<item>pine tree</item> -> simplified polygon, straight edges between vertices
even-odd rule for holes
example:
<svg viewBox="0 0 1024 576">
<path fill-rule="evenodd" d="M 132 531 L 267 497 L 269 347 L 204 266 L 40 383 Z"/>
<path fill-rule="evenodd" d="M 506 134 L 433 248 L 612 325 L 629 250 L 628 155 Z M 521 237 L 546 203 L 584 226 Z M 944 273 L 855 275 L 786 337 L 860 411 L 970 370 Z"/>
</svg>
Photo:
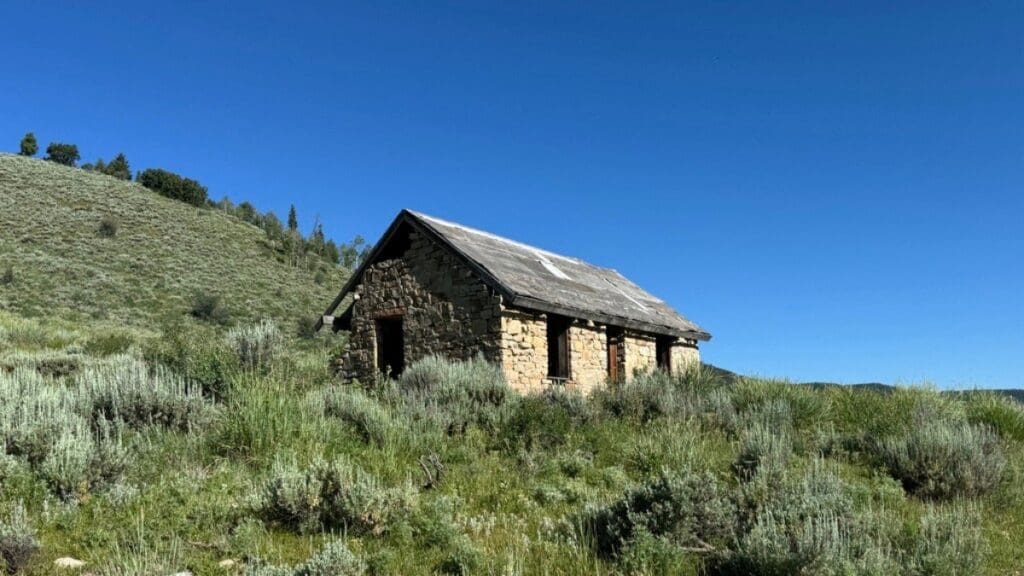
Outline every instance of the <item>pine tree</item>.
<svg viewBox="0 0 1024 576">
<path fill-rule="evenodd" d="M 112 161 L 103 168 L 98 168 L 98 171 L 104 172 L 106 174 L 124 180 L 131 180 L 131 173 L 128 161 L 123 153 L 119 153 Z"/>
<path fill-rule="evenodd" d="M 294 204 L 290 206 L 288 217 L 288 231 L 297 231 L 298 227 L 297 214 Z"/>
<path fill-rule="evenodd" d="M 38 151 L 38 145 L 34 133 L 28 132 L 23 138 L 20 143 L 20 155 L 25 156 L 34 156 Z"/>
</svg>

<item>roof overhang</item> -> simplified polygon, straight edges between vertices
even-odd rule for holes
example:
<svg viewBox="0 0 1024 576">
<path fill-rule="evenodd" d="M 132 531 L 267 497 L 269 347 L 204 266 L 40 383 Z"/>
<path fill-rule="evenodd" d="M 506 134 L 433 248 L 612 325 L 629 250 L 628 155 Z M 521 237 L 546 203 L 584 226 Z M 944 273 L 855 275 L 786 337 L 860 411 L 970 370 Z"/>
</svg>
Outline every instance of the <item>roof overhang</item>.
<svg viewBox="0 0 1024 576">
<path fill-rule="evenodd" d="M 394 238 L 402 224 L 407 224 L 450 250 L 488 286 L 503 297 L 505 304 L 513 307 L 560 315 L 650 333 L 703 341 L 711 340 L 711 335 L 703 331 L 686 331 L 671 327 L 636 320 L 619 316 L 571 308 L 513 292 L 505 286 L 482 265 L 450 242 L 428 222 L 417 218 L 411 211 L 403 209 L 391 224 L 364 260 L 352 275 L 315 325 L 315 330 L 319 331 L 323 326 L 323 316 L 332 316 L 345 297 L 359 285 L 366 270 Z M 332 325 L 336 330 L 350 323 L 352 311 L 351 304 L 342 315 L 348 318 L 337 317 Z"/>
<path fill-rule="evenodd" d="M 609 314 L 602 314 L 565 307 L 523 295 L 518 295 L 507 301 L 508 305 L 518 308 L 553 314 L 605 324 L 658 335 L 664 335 L 702 341 L 708 341 L 712 338 L 709 333 L 698 331 L 685 331 L 670 327 L 648 323 Z"/>
</svg>

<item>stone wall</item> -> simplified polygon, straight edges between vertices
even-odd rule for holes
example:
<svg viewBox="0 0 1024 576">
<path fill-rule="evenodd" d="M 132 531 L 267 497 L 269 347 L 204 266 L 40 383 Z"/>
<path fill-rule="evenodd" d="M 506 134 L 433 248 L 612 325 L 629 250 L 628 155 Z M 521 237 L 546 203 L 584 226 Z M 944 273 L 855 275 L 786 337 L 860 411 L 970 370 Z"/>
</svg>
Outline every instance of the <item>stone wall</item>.
<svg viewBox="0 0 1024 576">
<path fill-rule="evenodd" d="M 700 353 L 695 340 L 689 340 L 681 339 L 672 345 L 671 350 L 671 368 L 672 372 L 677 374 L 685 371 L 691 367 L 700 363 Z"/>
<path fill-rule="evenodd" d="M 570 381 L 566 386 L 581 392 L 587 393 L 606 382 L 608 377 L 607 356 L 607 341 L 604 327 L 589 326 L 585 321 L 572 323 L 569 329 L 570 363 Z"/>
<path fill-rule="evenodd" d="M 624 357 L 625 377 L 628 381 L 637 373 L 651 372 L 657 368 L 657 350 L 655 336 L 631 331 L 626 331 L 624 338 Z"/>
<path fill-rule="evenodd" d="M 468 359 L 480 353 L 488 360 L 500 364 L 509 385 L 520 392 L 539 392 L 552 383 L 548 377 L 547 321 L 544 313 L 503 306 L 500 298 L 451 252 L 410 229 L 407 249 L 368 267 L 356 289 L 348 347 L 339 359 L 339 374 L 346 380 L 372 381 L 377 377 L 376 319 L 402 316 L 405 366 L 427 356 L 438 355 L 454 360 Z M 605 383 L 608 377 L 608 343 L 606 327 L 579 320 L 572 323 L 568 330 L 570 379 L 565 386 L 586 393 Z M 657 366 L 655 336 L 625 329 L 620 340 L 620 372 L 627 381 L 636 373 L 654 370 Z M 680 340 L 671 347 L 671 361 L 674 372 L 700 360 L 695 341 Z"/>
<path fill-rule="evenodd" d="M 409 231 L 409 243 L 405 254 L 375 263 L 366 269 L 361 284 L 356 287 L 349 344 L 339 363 L 340 375 L 349 380 L 372 381 L 376 376 L 376 318 L 403 316 L 404 356 L 406 366 L 426 356 L 438 355 L 453 359 L 468 359 L 479 353 L 492 362 L 501 362 L 501 312 L 500 297 L 492 292 L 474 273 L 447 250 L 414 231 Z"/>
<path fill-rule="evenodd" d="M 542 391 L 546 384 L 548 367 L 547 358 L 547 333 L 546 320 L 537 313 L 509 308 L 503 308 L 501 312 L 501 338 L 502 368 L 507 382 L 512 388 L 525 393 Z"/>
<path fill-rule="evenodd" d="M 502 367 L 507 381 L 512 388 L 525 393 L 541 391 L 552 382 L 548 377 L 547 316 L 542 313 L 505 307 L 502 311 L 502 328 L 501 333 Z M 568 329 L 570 378 L 564 386 L 586 393 L 607 380 L 607 346 L 604 329 L 600 327 L 590 326 L 585 322 L 573 322 Z"/>
</svg>

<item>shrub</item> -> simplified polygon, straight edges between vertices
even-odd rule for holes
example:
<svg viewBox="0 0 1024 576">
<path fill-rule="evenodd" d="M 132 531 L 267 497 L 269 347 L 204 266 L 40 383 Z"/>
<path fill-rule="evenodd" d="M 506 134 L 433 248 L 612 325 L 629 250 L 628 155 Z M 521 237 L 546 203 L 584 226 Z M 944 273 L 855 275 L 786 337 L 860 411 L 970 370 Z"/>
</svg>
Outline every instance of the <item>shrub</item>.
<svg viewBox="0 0 1024 576">
<path fill-rule="evenodd" d="M 230 313 L 224 305 L 220 296 L 209 292 L 202 291 L 195 294 L 189 311 L 190 315 L 198 319 L 221 325 L 226 325 L 230 320 Z"/>
<path fill-rule="evenodd" d="M 905 434 L 873 442 L 869 445 L 874 455 L 893 477 L 901 482 L 907 491 L 926 498 L 937 499 L 978 496 L 999 485 L 1006 462 L 997 436 L 987 428 L 964 423 L 954 424 L 942 420 L 928 419 L 919 423 Z"/>
<path fill-rule="evenodd" d="M 504 424 L 501 437 L 507 448 L 524 448 L 529 451 L 538 448 L 549 449 L 564 444 L 573 429 L 591 416 L 585 402 L 578 394 L 554 389 L 549 389 L 539 394 L 527 395 L 514 404 Z"/>
<path fill-rule="evenodd" d="M 86 430 L 73 431 L 69 430 L 56 438 L 52 445 L 48 446 L 46 455 L 39 467 L 39 474 L 55 494 L 68 499 L 86 494 L 90 484 L 90 466 L 96 452 L 93 440 Z"/>
<path fill-rule="evenodd" d="M 413 493 L 410 487 L 383 488 L 376 477 L 343 460 L 328 462 L 318 460 L 302 471 L 294 465 L 276 464 L 271 477 L 258 491 L 255 509 L 262 518 L 303 533 L 325 530 L 345 530 L 351 533 L 382 534 L 408 516 L 413 507 Z"/>
<path fill-rule="evenodd" d="M 700 574 L 695 559 L 667 537 L 663 536 L 655 536 L 641 530 L 628 544 L 623 550 L 618 560 L 624 574 L 651 575 L 655 574 L 694 575 Z"/>
<path fill-rule="evenodd" d="M 116 236 L 119 228 L 119 222 L 114 217 L 107 215 L 101 219 L 98 230 L 98 234 L 103 237 L 110 238 Z"/>
<path fill-rule="evenodd" d="M 480 574 L 485 562 L 483 555 L 466 536 L 460 535 L 451 542 L 448 551 L 437 569 L 438 573 L 459 576 L 467 576 L 475 574 Z"/>
<path fill-rule="evenodd" d="M 135 339 L 129 332 L 113 331 L 99 331 L 91 334 L 84 346 L 84 351 L 91 356 L 103 357 L 126 353 L 135 343 Z"/>
<path fill-rule="evenodd" d="M 900 573 L 898 562 L 887 551 L 886 547 L 871 540 L 870 536 L 848 525 L 850 518 L 829 514 L 819 514 L 793 523 L 769 509 L 760 514 L 754 526 L 740 539 L 721 572 L 728 574 L 756 574 L 768 576 L 785 576 L 793 574 L 834 575 L 860 574 L 881 576 Z"/>
<path fill-rule="evenodd" d="M 294 576 L 294 571 L 292 568 L 270 565 L 255 565 L 247 566 L 244 572 L 245 576 Z"/>
<path fill-rule="evenodd" d="M 333 387 L 322 393 L 323 408 L 325 415 L 338 418 L 352 426 L 364 441 L 380 445 L 384 444 L 391 433 L 394 425 L 390 415 L 379 402 L 357 389 L 351 388 Z"/>
<path fill-rule="evenodd" d="M 147 169 L 139 174 L 137 181 L 144 186 L 166 197 L 185 202 L 194 206 L 204 206 L 207 201 L 207 188 L 196 181 L 162 169 Z"/>
<path fill-rule="evenodd" d="M 10 375 L 0 371 L 0 446 L 10 454 L 24 460 L 55 494 L 69 500 L 82 495 L 90 489 L 106 485 L 118 478 L 124 467 L 124 453 L 119 436 L 111 432 L 109 424 L 103 419 L 92 420 L 83 414 L 88 408 L 90 399 L 87 393 L 78 388 L 67 388 L 24 368 L 16 368 Z"/>
<path fill-rule="evenodd" d="M 226 337 L 229 344 L 233 349 L 243 366 L 250 369 L 266 369 L 279 352 L 282 342 L 281 334 L 274 322 L 269 320 L 262 320 L 260 323 L 236 328 L 229 331 Z"/>
<path fill-rule="evenodd" d="M 951 576 L 982 573 L 984 562 L 989 550 L 985 539 L 978 527 L 982 524 L 982 518 L 977 510 L 969 507 L 957 506 L 944 510 L 934 506 L 928 506 L 920 521 L 920 530 L 906 554 L 903 562 L 905 573 Z"/>
<path fill-rule="evenodd" d="M 626 418 L 639 422 L 647 422 L 656 418 L 674 413 L 678 406 L 679 397 L 670 376 L 661 371 L 636 375 L 631 381 L 618 383 L 595 392 L 595 400 L 602 408 L 613 416 Z"/>
<path fill-rule="evenodd" d="M 150 369 L 144 362 L 123 356 L 88 369 L 80 377 L 78 385 L 88 398 L 88 409 L 94 422 L 104 418 L 117 424 L 137 428 L 153 425 L 183 431 L 194 429 L 208 421 L 214 410 L 213 405 L 203 397 L 201 387 L 192 383 L 161 367 Z"/>
<path fill-rule="evenodd" d="M 469 361 L 450 361 L 437 357 L 428 357 L 409 366 L 396 384 L 391 384 L 391 389 L 382 391 L 405 406 L 416 420 L 424 421 L 451 434 L 464 432 L 469 424 L 475 424 L 494 430 L 508 415 L 507 407 L 513 396 L 499 367 L 479 356 Z"/>
<path fill-rule="evenodd" d="M 45 160 L 72 167 L 74 167 L 80 158 L 79 152 L 76 145 L 53 142 L 49 144 L 46 150 L 47 155 Z"/>
<path fill-rule="evenodd" d="M 0 567 L 4 568 L 6 573 L 12 575 L 17 573 L 25 567 L 40 548 L 39 542 L 32 527 L 28 521 L 26 512 L 23 505 L 19 502 L 4 519 L 0 520 Z"/>
<path fill-rule="evenodd" d="M 674 474 L 663 472 L 658 477 L 625 494 L 623 498 L 606 507 L 587 511 L 583 520 L 584 528 L 592 538 L 597 552 L 605 557 L 614 557 L 640 533 L 669 538 L 675 545 L 686 548 L 719 548 L 727 544 L 733 535 L 735 520 L 735 509 L 724 488 L 715 476 L 709 473 L 701 474 L 688 473 Z"/>
<path fill-rule="evenodd" d="M 164 337 L 147 342 L 143 352 L 146 360 L 152 364 L 163 365 L 187 379 L 200 385 L 205 393 L 221 399 L 227 393 L 231 377 L 239 371 L 238 359 L 226 342 L 215 330 L 204 326 L 176 323 L 164 327 Z"/>
<path fill-rule="evenodd" d="M 792 444 L 788 430 L 784 428 L 773 429 L 763 423 L 758 422 L 741 433 L 739 450 L 737 458 L 734 464 L 734 468 L 741 476 L 750 477 L 760 470 L 778 471 L 784 469 L 792 455 Z"/>
<path fill-rule="evenodd" d="M 70 353 L 64 350 L 51 350 L 47 349 L 35 352 L 14 352 L 3 355 L 0 361 L 0 368 L 9 370 L 19 367 L 28 368 L 37 372 L 41 375 L 56 378 L 61 378 L 69 376 L 77 372 L 81 367 L 83 358 L 80 353 Z"/>
<path fill-rule="evenodd" d="M 15 275 L 14 270 L 12 266 L 9 265 L 4 268 L 2 273 L 0 273 L 0 286 L 8 286 L 13 284 L 15 280 Z"/>
<path fill-rule="evenodd" d="M 339 540 L 333 540 L 327 544 L 316 554 L 294 572 L 294 576 L 358 576 L 364 574 L 367 568 L 365 562 L 350 551 L 346 544 Z"/>
<path fill-rule="evenodd" d="M 740 492 L 741 508 L 739 534 L 731 552 L 718 558 L 720 573 L 777 575 L 800 574 L 890 574 L 899 572 L 895 557 L 890 554 L 892 535 L 885 531 L 895 523 L 890 519 L 883 520 L 870 511 L 856 511 L 848 486 L 840 479 L 836 470 L 818 459 L 804 472 L 798 475 L 787 469 L 771 474 L 758 473 Z"/>
<path fill-rule="evenodd" d="M 296 336 L 302 339 L 311 339 L 315 337 L 317 333 L 315 328 L 316 322 L 313 320 L 311 315 L 302 315 L 295 318 L 294 323 Z"/>
<path fill-rule="evenodd" d="M 20 143 L 19 154 L 23 156 L 34 156 L 38 151 L 38 144 L 33 132 L 27 132 Z"/>
<path fill-rule="evenodd" d="M 794 420 L 792 407 L 788 400 L 780 398 L 773 398 L 765 401 L 747 405 L 740 413 L 740 419 L 747 428 L 760 426 L 769 430 L 779 430 L 788 431 L 794 428 Z"/>
</svg>

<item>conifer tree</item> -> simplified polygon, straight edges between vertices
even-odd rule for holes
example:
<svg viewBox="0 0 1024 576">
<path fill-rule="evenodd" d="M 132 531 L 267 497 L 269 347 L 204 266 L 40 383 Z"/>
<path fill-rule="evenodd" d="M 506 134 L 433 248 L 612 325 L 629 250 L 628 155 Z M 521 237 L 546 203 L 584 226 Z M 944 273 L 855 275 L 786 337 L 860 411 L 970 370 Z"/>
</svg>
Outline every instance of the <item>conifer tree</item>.
<svg viewBox="0 0 1024 576">
<path fill-rule="evenodd" d="M 294 204 L 292 204 L 289 211 L 288 218 L 288 231 L 297 231 L 298 227 L 297 214 Z"/>
<path fill-rule="evenodd" d="M 23 138 L 20 143 L 20 150 L 19 154 L 23 156 L 34 156 L 38 151 L 38 145 L 34 133 L 28 132 Z"/>
</svg>

